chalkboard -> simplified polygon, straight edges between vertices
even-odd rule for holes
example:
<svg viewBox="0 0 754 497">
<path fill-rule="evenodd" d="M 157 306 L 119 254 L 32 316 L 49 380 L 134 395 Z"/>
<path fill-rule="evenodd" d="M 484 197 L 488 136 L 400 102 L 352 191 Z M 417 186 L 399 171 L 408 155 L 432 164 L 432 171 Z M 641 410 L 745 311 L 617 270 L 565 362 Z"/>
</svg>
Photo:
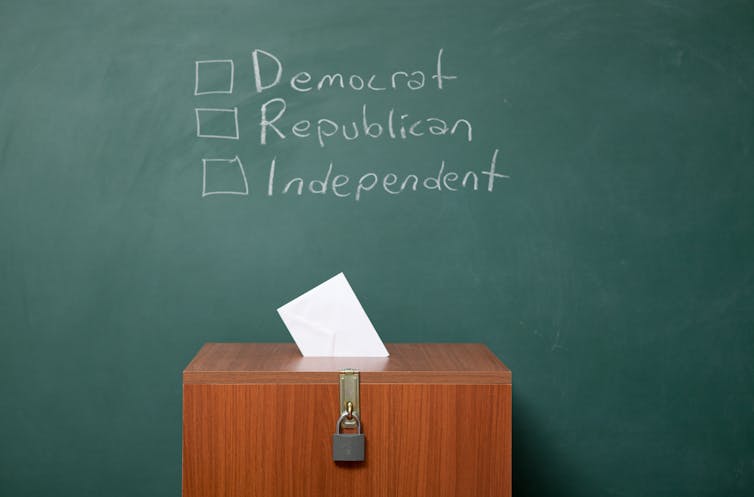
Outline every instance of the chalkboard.
<svg viewBox="0 0 754 497">
<path fill-rule="evenodd" d="M 636 1 L 341 2 L 241 1 L 5 1 L 0 10 L 0 495 L 173 496 L 180 494 L 181 370 L 205 341 L 291 341 L 275 308 L 341 271 L 345 273 L 385 342 L 484 342 L 512 369 L 514 381 L 513 475 L 515 495 L 751 495 L 754 488 L 754 33 L 752 2 Z"/>
</svg>

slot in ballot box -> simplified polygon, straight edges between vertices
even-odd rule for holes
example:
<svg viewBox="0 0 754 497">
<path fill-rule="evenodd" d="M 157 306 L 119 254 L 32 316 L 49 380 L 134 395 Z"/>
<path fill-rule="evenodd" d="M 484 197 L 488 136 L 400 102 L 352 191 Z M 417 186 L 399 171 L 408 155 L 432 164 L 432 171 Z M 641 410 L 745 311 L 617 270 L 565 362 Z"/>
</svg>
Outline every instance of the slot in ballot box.
<svg viewBox="0 0 754 497">
<path fill-rule="evenodd" d="M 295 344 L 249 343 L 207 343 L 183 372 L 183 497 L 496 497 L 511 496 L 511 373 L 486 346 L 479 344 L 387 344 L 389 358 L 302 357 Z M 342 369 L 358 370 L 358 414 L 366 443 L 363 462 L 335 462 L 333 458 L 333 436 L 341 411 Z"/>
</svg>

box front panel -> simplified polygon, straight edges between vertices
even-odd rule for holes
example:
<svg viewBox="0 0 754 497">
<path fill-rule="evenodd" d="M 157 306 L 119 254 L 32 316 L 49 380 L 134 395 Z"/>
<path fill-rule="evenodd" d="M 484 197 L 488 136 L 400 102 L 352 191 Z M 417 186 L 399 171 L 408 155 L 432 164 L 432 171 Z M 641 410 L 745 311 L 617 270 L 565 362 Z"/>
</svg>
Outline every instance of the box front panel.
<svg viewBox="0 0 754 497">
<path fill-rule="evenodd" d="M 511 386 L 507 384 L 471 385 L 437 384 L 361 384 L 361 405 L 363 429 L 366 437 L 366 460 L 362 463 L 336 463 L 332 461 L 332 438 L 338 413 L 338 385 L 334 384 L 292 384 L 184 385 L 183 497 L 354 497 L 494 497 L 509 496 L 511 489 Z"/>
</svg>

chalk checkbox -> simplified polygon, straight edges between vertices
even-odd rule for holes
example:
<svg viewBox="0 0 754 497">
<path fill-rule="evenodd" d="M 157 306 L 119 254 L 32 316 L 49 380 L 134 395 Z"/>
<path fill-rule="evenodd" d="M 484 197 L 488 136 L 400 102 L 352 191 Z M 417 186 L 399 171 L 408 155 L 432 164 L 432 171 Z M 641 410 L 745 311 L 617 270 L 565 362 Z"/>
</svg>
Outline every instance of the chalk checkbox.
<svg viewBox="0 0 754 497">
<path fill-rule="evenodd" d="M 227 59 L 222 60 L 205 60 L 195 61 L 195 91 L 194 95 L 219 94 L 230 94 L 233 92 L 234 76 L 234 65 L 233 60 Z"/>
<path fill-rule="evenodd" d="M 248 184 L 243 165 L 238 157 L 231 159 L 203 159 L 203 174 L 202 197 L 210 195 L 248 195 L 249 191 Z"/>
<path fill-rule="evenodd" d="M 195 108 L 197 137 L 209 138 L 232 139 L 239 140 L 238 117 L 237 108 L 228 109 L 216 108 Z"/>
</svg>

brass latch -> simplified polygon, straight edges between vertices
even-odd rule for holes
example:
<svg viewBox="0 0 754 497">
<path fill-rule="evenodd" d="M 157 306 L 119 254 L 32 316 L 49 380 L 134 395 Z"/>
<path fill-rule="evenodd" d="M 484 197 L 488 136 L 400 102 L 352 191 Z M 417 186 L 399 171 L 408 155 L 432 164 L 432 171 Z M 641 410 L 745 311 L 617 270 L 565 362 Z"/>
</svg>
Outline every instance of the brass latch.
<svg viewBox="0 0 754 497">
<path fill-rule="evenodd" d="M 359 386 L 359 371 L 354 369 L 345 369 L 340 372 L 339 378 L 340 390 L 340 396 L 339 414 L 347 414 L 342 423 L 344 427 L 353 428 L 357 426 L 357 420 L 353 415 L 360 419 Z"/>
</svg>

